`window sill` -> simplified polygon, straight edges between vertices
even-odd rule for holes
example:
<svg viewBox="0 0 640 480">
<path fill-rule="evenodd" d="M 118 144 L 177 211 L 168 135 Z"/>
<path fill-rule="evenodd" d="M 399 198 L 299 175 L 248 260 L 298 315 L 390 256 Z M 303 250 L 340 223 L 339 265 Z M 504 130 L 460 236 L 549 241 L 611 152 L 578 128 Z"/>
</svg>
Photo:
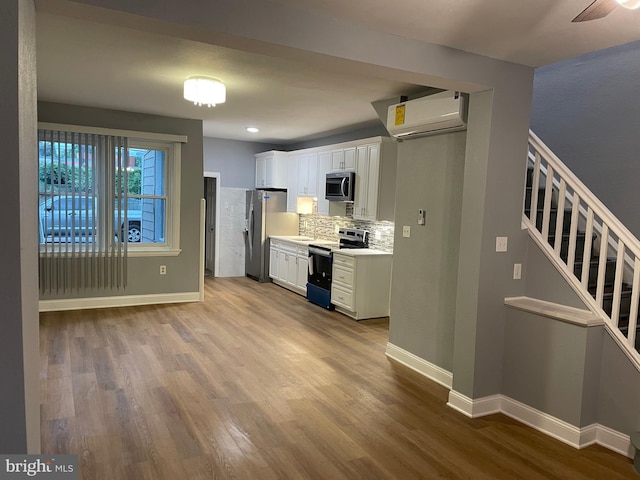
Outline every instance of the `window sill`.
<svg viewBox="0 0 640 480">
<path fill-rule="evenodd" d="M 173 248 L 159 247 L 155 248 L 151 247 L 145 248 L 131 248 L 131 246 L 128 250 L 128 257 L 171 257 L 178 256 L 182 250 L 178 248 Z"/>
<path fill-rule="evenodd" d="M 127 254 L 128 258 L 141 257 L 174 257 L 179 255 L 182 250 L 178 248 L 159 247 L 133 248 L 129 247 Z M 56 257 L 78 257 L 87 255 L 108 256 L 111 254 L 111 250 L 100 253 L 88 251 L 80 251 L 76 250 L 75 252 L 68 251 L 64 252 L 48 249 L 46 250 L 40 249 L 40 256 L 44 255 Z"/>
</svg>

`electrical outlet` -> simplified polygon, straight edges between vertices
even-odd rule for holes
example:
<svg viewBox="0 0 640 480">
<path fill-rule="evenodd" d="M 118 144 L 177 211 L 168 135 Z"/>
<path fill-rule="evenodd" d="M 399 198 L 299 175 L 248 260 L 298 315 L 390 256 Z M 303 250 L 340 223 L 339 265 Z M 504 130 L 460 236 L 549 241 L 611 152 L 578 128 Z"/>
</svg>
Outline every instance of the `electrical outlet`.
<svg viewBox="0 0 640 480">
<path fill-rule="evenodd" d="M 496 237 L 496 252 L 507 252 L 507 245 L 508 237 Z"/>
<path fill-rule="evenodd" d="M 380 230 L 376 230 L 375 233 L 375 239 L 380 240 L 382 238 L 382 234 Z"/>
<path fill-rule="evenodd" d="M 408 238 L 410 238 L 411 231 L 411 227 L 409 226 L 403 226 L 403 237 Z"/>
<path fill-rule="evenodd" d="M 166 265 L 160 265 L 160 275 L 166 275 Z"/>
<path fill-rule="evenodd" d="M 522 266 L 520 263 L 516 263 L 515 265 L 514 263 L 513 275 L 513 279 L 517 280 L 521 279 L 521 270 Z"/>
</svg>

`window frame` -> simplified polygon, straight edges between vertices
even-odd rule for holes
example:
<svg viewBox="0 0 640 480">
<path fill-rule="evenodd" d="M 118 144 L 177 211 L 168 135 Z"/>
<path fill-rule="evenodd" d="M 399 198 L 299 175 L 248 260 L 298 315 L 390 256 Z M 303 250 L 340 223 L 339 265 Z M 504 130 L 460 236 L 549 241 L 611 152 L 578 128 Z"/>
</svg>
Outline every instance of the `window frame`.
<svg viewBox="0 0 640 480">
<path fill-rule="evenodd" d="M 128 148 L 145 148 L 165 151 L 165 193 L 166 199 L 165 218 L 165 243 L 135 243 L 127 242 L 127 256 L 132 257 L 161 256 L 176 256 L 181 253 L 180 242 L 180 217 L 181 177 L 180 173 L 181 159 L 181 145 L 187 142 L 188 138 L 182 135 L 164 134 L 135 131 L 40 122 L 37 128 L 42 129 L 91 134 L 119 136 L 127 137 Z M 106 218 L 113 214 L 114 208 L 112 198 L 113 192 L 108 191 L 96 196 L 101 213 Z M 55 243 L 39 243 L 40 251 L 51 252 L 59 251 L 60 247 Z M 106 165 L 101 167 L 111 176 L 115 175 L 115 168 Z M 109 248 L 116 239 L 106 238 L 106 244 Z M 76 251 L 74 255 L 82 255 L 84 250 Z M 40 222 L 40 213 L 37 220 Z"/>
</svg>

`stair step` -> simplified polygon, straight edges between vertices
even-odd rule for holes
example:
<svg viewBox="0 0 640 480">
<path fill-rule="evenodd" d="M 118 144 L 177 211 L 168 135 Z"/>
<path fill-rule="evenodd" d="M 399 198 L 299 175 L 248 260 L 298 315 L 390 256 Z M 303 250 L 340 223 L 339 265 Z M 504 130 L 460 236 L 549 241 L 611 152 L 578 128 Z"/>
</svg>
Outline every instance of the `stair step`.
<svg viewBox="0 0 640 480">
<path fill-rule="evenodd" d="M 606 259 L 605 270 L 605 285 L 613 285 L 615 279 L 616 257 L 610 257 Z M 588 287 L 595 287 L 598 279 L 599 262 L 599 258 L 594 258 L 589 262 L 589 270 Z M 581 261 L 576 261 L 574 264 L 574 274 L 580 281 L 582 274 L 582 270 L 585 262 Z"/>
<path fill-rule="evenodd" d="M 576 246 L 575 261 L 582 261 L 583 259 L 585 242 L 586 242 L 586 233 L 578 231 L 576 235 Z M 564 262 L 567 262 L 569 246 L 570 235 L 567 233 L 563 233 L 562 236 L 560 251 L 560 256 Z M 548 243 L 553 247 L 555 243 L 556 233 L 548 235 Z M 592 235 L 592 239 L 596 238 Z"/>
<path fill-rule="evenodd" d="M 527 186 L 531 186 L 533 182 L 533 178 L 534 168 L 532 167 L 527 167 L 526 184 Z"/>
<path fill-rule="evenodd" d="M 630 285 L 623 283 L 620 295 L 620 302 L 619 317 L 625 316 L 628 317 L 630 311 L 632 290 Z M 603 298 L 602 309 L 610 316 L 612 312 L 613 300 L 613 293 L 614 285 L 605 285 L 604 289 Z M 595 299 L 596 295 L 596 291 L 595 287 L 589 288 L 589 292 Z"/>
<path fill-rule="evenodd" d="M 568 234 L 570 231 L 572 211 L 573 210 L 567 209 L 564 210 L 563 227 L 563 233 Z M 555 233 L 558 211 L 556 208 L 552 208 L 549 213 L 550 217 L 549 231 L 550 235 Z M 541 209 L 537 209 L 536 216 L 536 228 L 540 231 L 542 231 L 542 225 L 544 217 L 544 208 L 539 208 Z M 531 218 L 530 211 L 525 209 L 525 215 L 529 218 Z"/>
<path fill-rule="evenodd" d="M 640 352 L 640 325 L 636 327 L 636 331 L 635 342 L 634 346 L 637 351 Z M 622 322 L 622 319 L 620 319 L 619 324 L 619 329 L 620 331 L 623 335 L 627 336 L 628 332 L 628 323 L 623 326 L 621 326 Z"/>
<path fill-rule="evenodd" d="M 546 193 L 546 189 L 542 186 L 538 191 L 537 208 L 540 209 L 544 208 L 544 202 Z M 531 207 L 532 195 L 532 188 L 527 186 L 525 194 L 525 210 L 529 211 Z M 553 190 L 551 194 L 552 196 L 552 206 L 557 206 L 557 192 Z"/>
</svg>

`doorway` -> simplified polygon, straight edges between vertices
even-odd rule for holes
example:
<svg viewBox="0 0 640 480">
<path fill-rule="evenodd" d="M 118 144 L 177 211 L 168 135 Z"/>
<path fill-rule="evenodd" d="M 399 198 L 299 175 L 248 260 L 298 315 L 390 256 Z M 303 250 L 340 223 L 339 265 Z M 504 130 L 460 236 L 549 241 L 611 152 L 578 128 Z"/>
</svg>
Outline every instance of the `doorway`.
<svg viewBox="0 0 640 480">
<path fill-rule="evenodd" d="M 217 273 L 217 261 L 216 257 L 217 247 L 217 212 L 218 176 L 208 176 L 205 172 L 204 183 L 204 198 L 206 202 L 205 215 L 205 230 L 204 235 L 205 239 L 204 260 L 204 271 L 205 276 L 215 277 Z"/>
</svg>

